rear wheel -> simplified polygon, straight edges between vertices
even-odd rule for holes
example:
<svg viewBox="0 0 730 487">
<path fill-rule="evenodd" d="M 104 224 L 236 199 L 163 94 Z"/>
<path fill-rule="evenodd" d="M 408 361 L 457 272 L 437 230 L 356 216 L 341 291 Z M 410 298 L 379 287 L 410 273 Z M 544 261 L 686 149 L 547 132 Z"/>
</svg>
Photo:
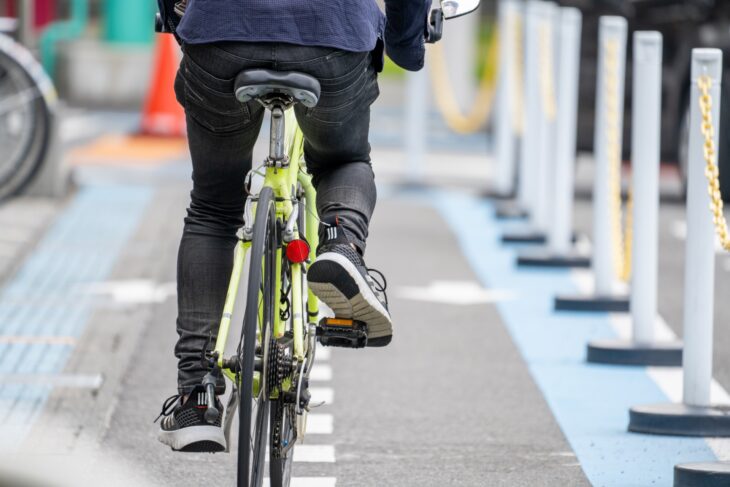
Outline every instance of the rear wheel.
<svg viewBox="0 0 730 487">
<path fill-rule="evenodd" d="M 262 487 L 265 472 L 266 445 L 270 404 L 264 388 L 266 345 L 273 321 L 275 292 L 275 263 L 277 244 L 276 220 L 274 201 L 271 188 L 264 188 L 259 197 L 250 252 L 250 265 L 245 313 L 241 341 L 238 352 L 241 365 L 239 425 L 238 472 L 238 487 Z"/>
<path fill-rule="evenodd" d="M 48 149 L 50 134 L 50 111 L 37 83 L 27 72 L 34 66 L 25 66 L 0 48 L 0 145 L 3 149 L 0 159 L 0 200 L 18 193 L 27 185 L 39 169 Z"/>
</svg>

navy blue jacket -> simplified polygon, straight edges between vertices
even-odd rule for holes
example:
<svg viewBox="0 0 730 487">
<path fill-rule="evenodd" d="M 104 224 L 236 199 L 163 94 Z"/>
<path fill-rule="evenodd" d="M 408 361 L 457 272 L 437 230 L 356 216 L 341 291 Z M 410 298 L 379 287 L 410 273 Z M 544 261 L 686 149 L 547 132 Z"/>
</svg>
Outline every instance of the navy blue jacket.
<svg viewBox="0 0 730 487">
<path fill-rule="evenodd" d="M 175 29 L 178 36 L 186 43 L 208 43 L 222 41 L 267 42 L 284 42 L 299 45 L 325 46 L 355 52 L 374 51 L 376 64 L 382 65 L 382 50 L 384 42 L 386 52 L 393 61 L 407 70 L 419 70 L 424 66 L 424 37 L 431 0 L 385 0 L 385 16 L 373 0 L 189 0 L 186 12 L 181 20 L 176 18 L 172 8 L 176 0 L 158 0 L 164 21 Z"/>
</svg>

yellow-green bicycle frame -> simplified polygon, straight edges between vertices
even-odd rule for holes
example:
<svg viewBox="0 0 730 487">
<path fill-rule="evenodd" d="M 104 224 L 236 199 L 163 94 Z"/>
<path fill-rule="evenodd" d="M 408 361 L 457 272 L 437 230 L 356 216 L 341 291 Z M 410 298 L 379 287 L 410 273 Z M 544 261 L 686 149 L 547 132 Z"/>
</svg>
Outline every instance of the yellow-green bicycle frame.
<svg viewBox="0 0 730 487">
<path fill-rule="evenodd" d="M 303 190 L 305 199 L 303 208 L 297 210 L 305 212 L 306 223 L 305 236 L 310 246 L 309 261 L 303 264 L 291 263 L 291 321 L 293 340 L 293 358 L 303 365 L 308 352 L 308 343 L 304 340 L 305 330 L 310 317 L 318 317 L 318 300 L 310 290 L 307 294 L 307 317 L 303 316 L 302 265 L 308 265 L 314 260 L 316 248 L 318 244 L 318 220 L 315 207 L 316 193 L 310 176 L 306 171 L 303 155 L 303 135 L 296 122 L 292 109 L 285 111 L 285 122 L 287 150 L 289 165 L 281 168 L 267 166 L 265 172 L 263 186 L 272 188 L 275 200 L 277 221 L 288 222 L 292 216 L 296 199 L 296 193 L 298 186 Z M 218 354 L 218 365 L 226 376 L 233 381 L 237 381 L 237 373 L 224 366 L 224 355 L 243 270 L 246 255 L 250 249 L 251 242 L 240 238 L 235 249 L 233 267 L 214 352 Z M 276 270 L 275 279 L 276 287 L 273 332 L 273 337 L 278 338 L 282 337 L 286 331 L 286 322 L 282 322 L 280 318 L 281 271 L 282 255 L 282 247 L 278 247 L 276 257 Z M 254 397 L 258 395 L 261 383 L 260 372 L 255 372 L 254 383 Z M 294 221 L 294 239 L 300 238 L 299 228 Z M 284 380 L 284 389 L 291 387 L 290 380 Z M 254 208 L 250 215 L 256 214 Z"/>
</svg>

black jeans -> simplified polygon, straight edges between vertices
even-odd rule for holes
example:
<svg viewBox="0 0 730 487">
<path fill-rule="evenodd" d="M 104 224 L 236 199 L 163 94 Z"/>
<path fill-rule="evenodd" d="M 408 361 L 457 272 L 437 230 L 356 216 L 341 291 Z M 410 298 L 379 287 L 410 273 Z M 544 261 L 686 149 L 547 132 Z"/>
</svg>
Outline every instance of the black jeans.
<svg viewBox="0 0 730 487">
<path fill-rule="evenodd" d="M 240 104 L 232 94 L 235 76 L 244 69 L 260 68 L 308 73 L 320 80 L 322 91 L 320 101 L 314 109 L 296 105 L 294 111 L 305 137 L 305 159 L 317 191 L 317 209 L 322 220 L 338 220 L 354 244 L 364 251 L 369 221 L 375 205 L 376 191 L 370 161 L 369 128 L 370 106 L 379 94 L 377 78 L 370 53 L 353 53 L 330 48 L 266 43 L 231 43 L 184 46 L 184 55 L 175 84 L 177 99 L 185 108 L 192 165 L 193 188 L 179 250 L 177 275 L 178 303 L 177 331 L 180 336 L 174 351 L 179 361 L 178 381 L 180 392 L 186 394 L 199 384 L 206 370 L 200 358 L 204 348 L 213 349 L 229 281 L 237 230 L 242 226 L 245 198 L 244 179 L 252 164 L 252 150 L 262 124 L 264 109 L 256 101 Z"/>
</svg>

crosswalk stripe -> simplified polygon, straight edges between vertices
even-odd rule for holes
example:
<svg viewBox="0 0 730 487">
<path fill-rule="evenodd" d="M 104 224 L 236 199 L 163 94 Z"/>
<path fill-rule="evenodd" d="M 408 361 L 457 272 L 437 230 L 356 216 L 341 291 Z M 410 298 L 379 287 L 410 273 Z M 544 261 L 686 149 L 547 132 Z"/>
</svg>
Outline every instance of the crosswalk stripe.
<svg viewBox="0 0 730 487">
<path fill-rule="evenodd" d="M 311 395 L 311 399 L 310 404 L 317 404 L 323 402 L 328 405 L 333 404 L 334 400 L 334 389 L 327 387 L 310 387 L 309 390 Z"/>
<path fill-rule="evenodd" d="M 332 381 L 332 369 L 330 365 L 322 364 L 315 364 L 312 369 L 310 376 L 310 381 Z"/>
<path fill-rule="evenodd" d="M 330 360 L 331 356 L 331 349 L 327 347 L 323 346 L 317 346 L 315 353 L 315 362 L 324 361 L 326 361 Z"/>
<path fill-rule="evenodd" d="M 314 434 L 328 435 L 333 433 L 333 416 L 330 414 L 309 414 L 307 417 L 306 433 L 309 435 Z"/>
<path fill-rule="evenodd" d="M 332 477 L 292 477 L 290 487 L 336 487 L 336 478 Z M 264 481 L 264 487 L 270 487 L 270 481 L 267 477 Z"/>
<path fill-rule="evenodd" d="M 333 445 L 314 445 L 298 444 L 294 449 L 294 462 L 299 463 L 335 463 L 335 449 Z"/>
</svg>

